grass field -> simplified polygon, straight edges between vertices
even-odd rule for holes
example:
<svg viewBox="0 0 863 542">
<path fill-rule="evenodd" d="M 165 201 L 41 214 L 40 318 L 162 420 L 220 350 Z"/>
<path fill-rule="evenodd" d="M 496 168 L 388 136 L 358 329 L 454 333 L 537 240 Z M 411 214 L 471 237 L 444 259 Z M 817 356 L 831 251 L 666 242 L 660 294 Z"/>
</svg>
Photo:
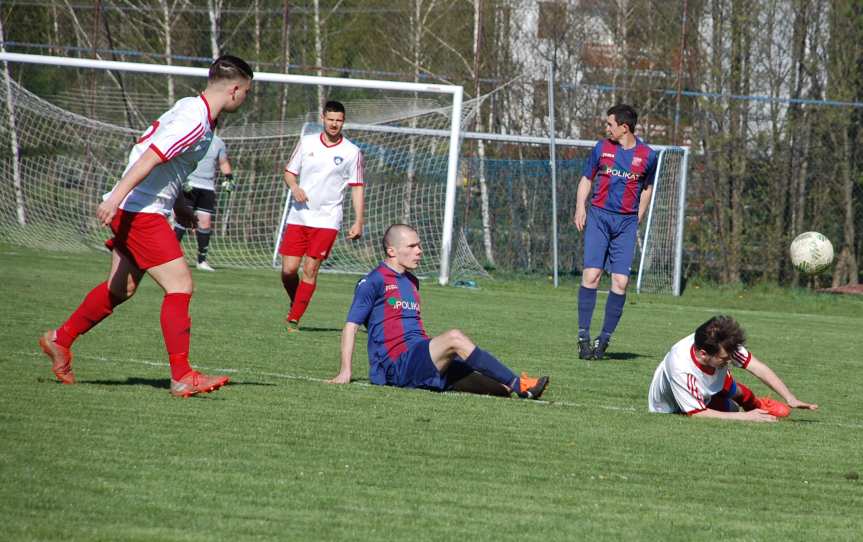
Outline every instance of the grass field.
<svg viewBox="0 0 863 542">
<path fill-rule="evenodd" d="M 299 335 L 284 333 L 285 296 L 275 272 L 224 270 L 214 274 L 195 274 L 197 290 L 192 303 L 192 360 L 199 370 L 231 373 L 234 383 L 212 395 L 184 400 L 169 397 L 167 364 L 158 321 L 161 291 L 147 278 L 138 295 L 75 344 L 77 386 L 56 385 L 35 340 L 42 331 L 59 324 L 108 270 L 106 253 L 46 253 L 0 244 L 0 334 L 0 537 L 4 540 L 206 540 L 214 539 L 343 540 L 850 540 L 863 538 L 863 445 L 860 406 L 863 299 L 768 288 L 724 289 L 691 284 L 682 298 L 631 295 L 608 362 L 583 362 L 575 357 L 575 285 L 556 290 L 539 281 L 481 281 L 479 291 L 423 285 L 423 316 L 430 334 L 457 326 L 516 370 L 552 375 L 545 402 L 535 402 L 373 387 L 366 382 L 365 334 L 361 334 L 354 363 L 355 384 L 340 387 L 322 383 L 337 373 L 339 336 L 356 277 L 324 275 Z M 799 411 L 777 424 L 747 424 L 647 414 L 646 395 L 652 372 L 670 345 L 718 312 L 734 314 L 748 329 L 750 349 L 777 371 L 802 400 L 820 403 L 818 412 Z M 766 389 L 749 374 L 738 370 L 735 375 L 762 395 Z M 593 326 L 601 321 L 602 296 Z"/>
</svg>

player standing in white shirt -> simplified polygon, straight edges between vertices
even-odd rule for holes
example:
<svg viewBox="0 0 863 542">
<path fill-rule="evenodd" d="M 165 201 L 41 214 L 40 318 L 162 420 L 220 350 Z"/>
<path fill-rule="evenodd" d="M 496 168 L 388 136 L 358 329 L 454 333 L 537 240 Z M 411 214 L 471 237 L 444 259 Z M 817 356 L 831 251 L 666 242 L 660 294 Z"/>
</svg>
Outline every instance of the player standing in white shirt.
<svg viewBox="0 0 863 542">
<path fill-rule="evenodd" d="M 185 181 L 208 150 L 216 120 L 221 113 L 235 111 L 243 104 L 251 87 L 253 73 L 246 61 L 225 54 L 210 65 L 207 86 L 200 96 L 181 99 L 147 129 L 130 152 L 128 165 L 120 180 L 97 208 L 96 216 L 105 225 L 110 227 L 115 236 L 105 243 L 112 252 L 112 262 L 107 280 L 94 288 L 65 323 L 55 330 L 48 331 L 39 339 L 40 346 L 52 361 L 52 369 L 58 380 L 66 384 L 75 384 L 70 347 L 74 341 L 112 313 L 114 308 L 132 296 L 146 272 L 165 290 L 160 320 L 170 364 L 171 376 L 170 390 L 173 395 L 185 397 L 218 389 L 230 380 L 225 376 L 208 376 L 193 370 L 189 362 L 190 327 L 189 305 L 193 289 L 193 281 L 179 244 L 167 218 L 173 210 L 179 219 L 193 226 L 194 216 L 184 216 L 182 205 L 174 205 Z"/>
<path fill-rule="evenodd" d="M 290 311 L 286 319 L 288 331 L 296 331 L 315 290 L 318 272 L 323 261 L 329 256 L 342 223 L 344 194 L 346 187 L 351 186 L 352 206 L 355 214 L 354 221 L 347 235 L 348 239 L 358 239 L 363 231 L 364 197 L 363 156 L 359 148 L 343 136 L 342 131 L 345 120 L 345 108 L 339 101 L 328 101 L 325 105 L 321 117 L 324 129 L 322 133 L 302 136 L 285 168 L 285 181 L 292 194 L 292 202 L 279 252 L 282 256 L 282 283 L 291 301 Z M 301 281 L 298 273 L 301 263 L 303 272 Z"/>
<path fill-rule="evenodd" d="M 814 410 L 819 406 L 800 401 L 771 369 L 744 348 L 745 332 L 733 318 L 726 316 L 716 316 L 703 324 L 692 334 L 675 344 L 657 368 L 650 386 L 648 404 L 650 412 L 667 413 L 683 413 L 687 415 L 745 421 L 774 422 L 780 417 L 788 416 L 792 407 Z M 749 388 L 732 378 L 730 365 L 747 370 L 787 401 L 787 405 L 766 397 L 757 398 Z M 738 405 L 744 410 L 738 412 Z"/>
<path fill-rule="evenodd" d="M 215 271 L 207 261 L 209 245 L 212 232 L 212 217 L 215 213 L 216 203 L 215 181 L 220 170 L 227 180 L 223 183 L 221 189 L 225 192 L 232 192 L 234 185 L 232 167 L 227 155 L 226 145 L 220 137 L 213 135 L 212 141 L 206 154 L 199 162 L 197 167 L 188 177 L 184 186 L 185 198 L 188 204 L 193 208 L 197 221 L 195 231 L 198 251 L 196 269 L 211 272 Z M 178 222 L 174 228 L 178 241 L 182 241 L 187 228 Z"/>
</svg>

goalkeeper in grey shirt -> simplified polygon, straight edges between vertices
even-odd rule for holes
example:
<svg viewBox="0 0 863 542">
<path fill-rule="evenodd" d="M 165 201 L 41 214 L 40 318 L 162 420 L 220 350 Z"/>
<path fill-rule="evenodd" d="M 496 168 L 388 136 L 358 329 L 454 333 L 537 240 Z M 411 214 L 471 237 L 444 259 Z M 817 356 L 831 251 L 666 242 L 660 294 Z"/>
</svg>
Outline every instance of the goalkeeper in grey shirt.
<svg viewBox="0 0 863 542">
<path fill-rule="evenodd" d="M 215 212 L 216 205 L 215 182 L 217 175 L 217 166 L 226 179 L 221 188 L 227 192 L 233 191 L 234 185 L 231 165 L 228 159 L 225 144 L 222 139 L 214 135 L 210 146 L 206 154 L 199 162 L 195 171 L 189 175 L 184 187 L 184 195 L 188 206 L 193 208 L 197 220 L 195 229 L 198 250 L 197 259 L 197 269 L 211 272 L 215 270 L 207 263 L 208 249 L 212 232 L 212 217 Z M 182 240 L 186 232 L 186 228 L 177 223 L 174 228 L 178 241 Z"/>
</svg>

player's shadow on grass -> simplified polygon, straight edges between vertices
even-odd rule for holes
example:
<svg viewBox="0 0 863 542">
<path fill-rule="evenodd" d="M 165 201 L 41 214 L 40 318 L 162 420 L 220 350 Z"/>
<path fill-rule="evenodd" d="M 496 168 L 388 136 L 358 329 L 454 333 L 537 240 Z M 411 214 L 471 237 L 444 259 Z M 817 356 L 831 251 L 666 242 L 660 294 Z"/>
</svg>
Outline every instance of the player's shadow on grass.
<svg viewBox="0 0 863 542">
<path fill-rule="evenodd" d="M 630 360 L 642 357 L 638 354 L 627 352 L 605 352 L 603 359 L 605 361 L 623 361 Z"/>
<path fill-rule="evenodd" d="M 300 328 L 300 332 L 341 332 L 342 330 L 341 328 L 325 327 L 312 327 L 302 326 Z"/>
<path fill-rule="evenodd" d="M 111 386 L 149 386 L 158 389 L 170 389 L 170 379 L 155 379 L 135 377 L 128 377 L 124 380 L 86 380 L 78 381 L 82 384 L 87 384 Z M 225 387 L 244 386 L 275 386 L 278 384 L 248 381 L 238 381 L 232 379 Z"/>
</svg>

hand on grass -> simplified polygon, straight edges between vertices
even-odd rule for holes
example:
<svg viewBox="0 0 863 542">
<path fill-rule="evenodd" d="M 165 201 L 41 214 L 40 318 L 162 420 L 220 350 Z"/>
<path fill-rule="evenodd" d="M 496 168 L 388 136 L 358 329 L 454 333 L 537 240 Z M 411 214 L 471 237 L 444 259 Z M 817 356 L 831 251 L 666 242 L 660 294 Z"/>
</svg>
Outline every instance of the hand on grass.
<svg viewBox="0 0 863 542">
<path fill-rule="evenodd" d="M 332 384 L 346 384 L 350 383 L 351 377 L 351 373 L 344 373 L 340 372 L 337 376 L 332 379 L 326 381 L 327 383 Z"/>
<path fill-rule="evenodd" d="M 819 405 L 803 402 L 795 398 L 794 400 L 788 401 L 788 405 L 793 408 L 796 408 L 812 410 L 817 410 Z"/>
<path fill-rule="evenodd" d="M 755 409 L 741 413 L 742 417 L 748 421 L 761 422 L 774 422 L 778 421 L 778 418 L 770 414 L 766 411 L 761 409 Z"/>
</svg>

